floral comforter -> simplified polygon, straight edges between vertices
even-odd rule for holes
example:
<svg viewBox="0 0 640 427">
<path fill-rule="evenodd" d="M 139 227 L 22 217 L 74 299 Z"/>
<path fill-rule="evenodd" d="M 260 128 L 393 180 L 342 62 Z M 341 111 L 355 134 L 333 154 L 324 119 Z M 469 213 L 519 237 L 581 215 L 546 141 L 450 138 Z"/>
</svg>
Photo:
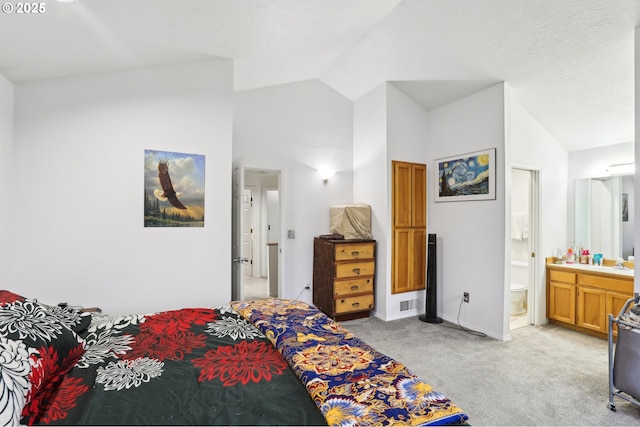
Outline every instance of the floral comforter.
<svg viewBox="0 0 640 427">
<path fill-rule="evenodd" d="M 135 425 L 326 425 L 325 420 L 295 374 L 263 334 L 229 307 L 192 308 L 142 315 L 108 317 L 97 314 L 88 316 L 46 305 L 0 290 L 0 388 L 0 424 Z"/>
<path fill-rule="evenodd" d="M 314 307 L 298 301 L 272 299 L 252 302 L 232 302 L 232 307 L 261 330 L 282 354 L 299 377 L 330 425 L 352 426 L 373 425 L 438 425 L 467 423 L 468 416 L 447 398 L 434 390 L 400 363 L 380 353 L 362 341 Z"/>
</svg>

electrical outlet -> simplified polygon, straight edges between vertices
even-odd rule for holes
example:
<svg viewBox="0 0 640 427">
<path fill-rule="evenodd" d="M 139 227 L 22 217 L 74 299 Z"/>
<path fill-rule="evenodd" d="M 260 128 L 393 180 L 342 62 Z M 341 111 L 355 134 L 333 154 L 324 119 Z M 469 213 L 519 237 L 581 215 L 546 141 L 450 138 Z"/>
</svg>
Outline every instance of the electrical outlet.
<svg viewBox="0 0 640 427">
<path fill-rule="evenodd" d="M 464 292 L 463 295 L 463 301 L 467 303 L 469 303 L 469 294 L 468 292 Z"/>
</svg>

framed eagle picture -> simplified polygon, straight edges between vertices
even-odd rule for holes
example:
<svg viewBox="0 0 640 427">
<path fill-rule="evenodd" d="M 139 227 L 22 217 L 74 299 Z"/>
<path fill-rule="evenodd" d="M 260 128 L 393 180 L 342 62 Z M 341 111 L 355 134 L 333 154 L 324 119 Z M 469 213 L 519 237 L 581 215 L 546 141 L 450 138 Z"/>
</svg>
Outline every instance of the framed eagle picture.
<svg viewBox="0 0 640 427">
<path fill-rule="evenodd" d="M 145 150 L 144 183 L 144 227 L 204 227 L 205 166 L 205 156 L 201 155 L 152 150 Z"/>
</svg>

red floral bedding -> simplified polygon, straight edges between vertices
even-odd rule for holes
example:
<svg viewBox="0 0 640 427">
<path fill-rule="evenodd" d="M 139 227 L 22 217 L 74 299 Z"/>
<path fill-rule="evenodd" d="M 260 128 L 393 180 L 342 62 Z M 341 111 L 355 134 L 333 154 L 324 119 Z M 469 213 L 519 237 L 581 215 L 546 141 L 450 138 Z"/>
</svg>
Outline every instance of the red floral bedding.
<svg viewBox="0 0 640 427">
<path fill-rule="evenodd" d="M 314 425 L 373 425 L 466 423 L 467 417 L 459 408 L 414 375 L 403 365 L 373 349 L 313 307 L 297 301 L 273 300 L 249 303 L 235 302 L 230 306 L 211 308 L 189 308 L 150 314 L 109 317 L 96 313 L 86 314 L 67 307 L 50 306 L 7 291 L 0 291 L 0 425 Z"/>
<path fill-rule="evenodd" d="M 301 383 L 281 356 L 260 331 L 228 307 L 212 308 L 191 308 L 144 315 L 109 317 L 96 314 L 92 318 L 72 310 L 49 306 L 6 292 L 0 292 L 0 353 L 2 374 L 0 386 L 0 422 L 4 425 L 28 424 L 121 425 L 320 425 L 326 422 Z"/>
</svg>

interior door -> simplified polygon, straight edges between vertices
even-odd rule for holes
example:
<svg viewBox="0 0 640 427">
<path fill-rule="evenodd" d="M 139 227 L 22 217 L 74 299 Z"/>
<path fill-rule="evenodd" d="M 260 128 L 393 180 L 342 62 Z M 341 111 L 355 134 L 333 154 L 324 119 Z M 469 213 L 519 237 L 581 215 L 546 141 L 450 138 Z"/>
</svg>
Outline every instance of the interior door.
<svg viewBox="0 0 640 427">
<path fill-rule="evenodd" d="M 243 189 L 242 214 L 242 236 L 241 257 L 244 261 L 246 259 L 250 261 L 240 263 L 243 265 L 243 277 L 253 277 L 253 241 L 252 220 L 253 198 L 253 191 L 250 189 Z"/>
<path fill-rule="evenodd" d="M 269 189 L 266 191 L 267 205 L 267 243 L 279 243 L 280 229 L 279 219 L 280 215 L 279 208 L 279 199 L 278 188 L 274 189 Z"/>
<path fill-rule="evenodd" d="M 244 179 L 244 167 L 240 161 L 234 161 L 232 169 L 232 261 L 232 300 L 243 300 L 243 294 L 242 289 L 243 277 L 242 270 L 243 266 L 242 247 L 242 222 Z"/>
</svg>

